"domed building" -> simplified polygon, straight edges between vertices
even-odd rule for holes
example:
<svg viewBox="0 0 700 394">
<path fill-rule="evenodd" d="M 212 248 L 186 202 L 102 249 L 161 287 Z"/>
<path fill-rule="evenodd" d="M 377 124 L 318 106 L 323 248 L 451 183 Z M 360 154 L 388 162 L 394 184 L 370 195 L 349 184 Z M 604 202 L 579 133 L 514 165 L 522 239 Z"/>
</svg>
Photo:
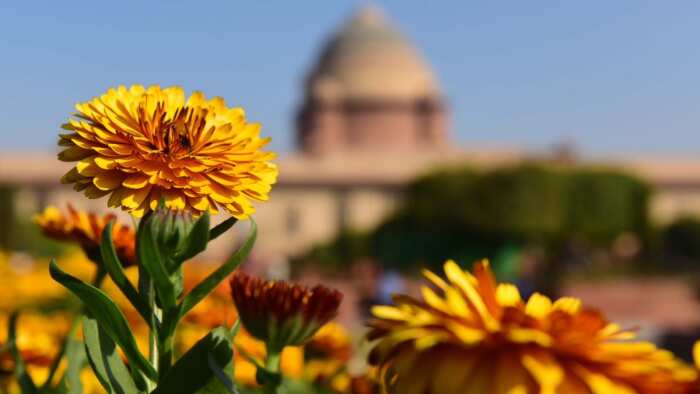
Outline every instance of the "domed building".
<svg viewBox="0 0 700 394">
<path fill-rule="evenodd" d="M 303 83 L 302 97 L 295 124 L 298 151 L 285 153 L 277 161 L 281 174 L 268 203 L 260 204 L 255 217 L 260 229 L 255 255 L 261 260 L 280 261 L 303 252 L 313 245 L 330 240 L 344 229 L 368 229 L 379 223 L 401 200 L 405 185 L 420 174 L 448 165 L 466 163 L 482 168 L 502 166 L 530 159 L 551 159 L 551 153 L 489 147 L 482 144 L 459 146 L 450 139 L 447 101 L 431 68 L 407 38 L 395 28 L 376 7 L 366 7 L 359 10 L 325 42 Z M 656 189 L 651 209 L 656 222 L 663 223 L 686 214 L 700 215 L 700 159 L 673 157 L 628 156 L 600 157 L 594 163 L 627 170 L 648 180 Z M 17 190 L 12 207 L 18 217 L 29 217 L 49 204 L 62 205 L 75 199 L 75 192 L 57 181 L 69 168 L 69 164 L 57 162 L 54 154 L 47 152 L 3 152 L 0 156 L 0 187 L 7 186 Z M 80 200 L 81 207 L 100 211 L 104 207 L 104 200 Z M 559 160 L 571 161 L 571 152 L 564 146 L 560 151 Z M 231 244 L 217 243 L 223 256 Z"/>
<path fill-rule="evenodd" d="M 445 145 L 447 137 L 447 113 L 444 99 L 432 71 L 411 43 L 388 22 L 380 10 L 374 7 L 368 7 L 360 10 L 327 42 L 316 65 L 312 68 L 306 81 L 304 100 L 299 111 L 297 121 L 297 142 L 301 151 L 312 154 L 323 154 L 342 151 L 428 150 L 432 148 Z"/>
</svg>

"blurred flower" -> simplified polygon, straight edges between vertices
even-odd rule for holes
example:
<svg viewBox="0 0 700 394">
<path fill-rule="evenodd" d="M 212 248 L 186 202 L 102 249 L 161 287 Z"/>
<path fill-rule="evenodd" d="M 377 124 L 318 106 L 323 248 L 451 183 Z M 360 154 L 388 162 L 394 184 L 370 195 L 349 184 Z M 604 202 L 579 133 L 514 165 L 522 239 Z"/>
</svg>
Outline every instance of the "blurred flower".
<svg viewBox="0 0 700 394">
<path fill-rule="evenodd" d="M 69 297 L 69 292 L 61 285 L 50 277 L 48 270 L 48 261 L 35 259 L 28 256 L 18 256 L 14 254 L 9 259 L 0 259 L 0 310 L 5 311 L 21 310 L 29 308 L 53 309 L 57 307 L 66 306 L 66 302 Z M 74 249 L 58 260 L 59 265 L 83 280 L 90 280 L 94 275 L 96 268 L 81 250 Z"/>
<path fill-rule="evenodd" d="M 377 394 L 381 393 L 381 389 L 376 379 L 371 378 L 366 376 L 362 376 L 358 377 L 351 377 L 349 385 L 349 394 Z"/>
<path fill-rule="evenodd" d="M 536 293 L 525 303 L 514 285 L 496 283 L 486 261 L 476 263 L 473 275 L 464 271 L 452 260 L 444 265 L 447 281 L 428 271 L 423 274 L 437 289 L 422 287 L 422 300 L 406 296 L 395 296 L 396 306 L 374 306 L 369 339 L 379 339 L 370 356 L 370 363 L 381 366 L 384 383 L 389 393 L 424 393 L 459 394 L 467 392 L 523 393 L 585 393 L 664 394 L 696 392 L 692 385 L 697 373 L 673 357 L 671 353 L 657 348 L 652 343 L 619 341 L 633 338 L 634 334 L 610 323 L 596 311 L 581 308 L 581 301 L 571 298 L 562 298 L 553 303 L 549 298 Z"/>
<path fill-rule="evenodd" d="M 201 92 L 195 92 L 186 100 L 182 88 L 134 85 L 129 88 L 121 86 L 87 102 L 77 104 L 77 119 L 71 119 L 62 127 L 71 132 L 60 136 L 59 145 L 65 147 L 59 155 L 60 160 L 78 163 L 61 179 L 91 199 L 109 195 L 108 206 L 119 207 L 141 217 L 146 211 L 155 209 L 160 198 L 164 197 L 167 208 L 180 209 L 187 208 L 197 213 L 208 211 L 215 214 L 220 206 L 236 218 L 244 219 L 254 212 L 251 201 L 265 201 L 277 175 L 277 167 L 269 162 L 275 156 L 260 149 L 270 141 L 259 137 L 260 124 L 247 123 L 242 108 L 227 108 L 222 98 L 207 100 Z"/>
<path fill-rule="evenodd" d="M 328 383 L 338 391 L 346 391 L 337 388 L 342 387 L 349 387 L 350 378 L 346 372 L 346 366 L 352 355 L 353 350 L 350 336 L 346 330 L 340 325 L 334 322 L 330 322 L 322 327 L 305 346 L 305 356 L 304 375 L 307 380 L 321 384 Z"/>
<path fill-rule="evenodd" d="M 307 353 L 307 357 L 315 357 L 332 359 L 347 362 L 350 358 L 352 354 L 352 347 L 351 338 L 348 332 L 339 323 L 331 322 L 321 328 L 306 346 Z"/>
<path fill-rule="evenodd" d="M 338 291 L 319 285 L 312 288 L 280 281 L 267 281 L 236 271 L 230 281 L 231 293 L 243 325 L 253 336 L 264 341 L 271 350 L 278 351 L 287 346 L 298 346 L 307 342 L 317 331 L 320 327 L 335 317 L 343 295 Z"/>
<path fill-rule="evenodd" d="M 100 261 L 100 246 L 102 233 L 106 225 L 117 217 L 112 213 L 101 216 L 94 213 L 75 210 L 72 205 L 68 204 L 68 214 L 64 214 L 54 206 L 47 207 L 42 213 L 35 216 L 34 220 L 39 226 L 44 234 L 51 238 L 62 241 L 71 241 L 79 243 L 89 258 L 94 261 Z M 131 227 L 115 222 L 112 233 L 115 249 L 120 260 L 125 267 L 136 264 L 135 251 L 135 232 Z"/>
<path fill-rule="evenodd" d="M 340 394 L 376 394 L 385 393 L 383 391 L 376 372 L 376 368 L 371 368 L 363 374 L 357 375 L 353 375 L 345 371 L 333 377 L 327 385 L 331 391 Z"/>
<path fill-rule="evenodd" d="M 62 313 L 47 315 L 35 313 L 24 313 L 19 316 L 17 327 L 16 345 L 23 359 L 32 378 L 36 381 L 43 381 L 48 374 L 48 370 L 59 350 L 64 337 L 68 333 L 71 322 L 69 317 Z M 11 376 L 15 367 L 14 359 L 8 348 L 4 346 L 8 341 L 7 337 L 9 318 L 9 314 L 1 314 L 0 319 L 0 344 L 2 344 L 0 352 L 0 376 Z"/>
</svg>

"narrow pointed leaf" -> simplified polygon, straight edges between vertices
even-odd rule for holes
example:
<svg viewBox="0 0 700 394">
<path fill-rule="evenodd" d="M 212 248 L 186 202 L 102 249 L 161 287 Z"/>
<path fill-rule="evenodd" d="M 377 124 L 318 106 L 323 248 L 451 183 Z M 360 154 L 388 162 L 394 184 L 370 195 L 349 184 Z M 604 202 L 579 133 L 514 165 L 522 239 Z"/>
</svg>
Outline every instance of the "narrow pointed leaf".
<svg viewBox="0 0 700 394">
<path fill-rule="evenodd" d="M 39 390 L 27 372 L 26 366 L 17 346 L 16 339 L 16 331 L 18 315 L 15 311 L 10 317 L 8 325 L 8 346 L 15 363 L 14 374 L 15 377 L 18 381 L 22 394 L 39 394 Z"/>
<path fill-rule="evenodd" d="M 179 262 L 183 262 L 193 257 L 199 253 L 205 250 L 209 241 L 209 233 L 210 218 L 209 214 L 205 212 L 194 224 L 188 236 L 186 243 L 185 244 L 187 248 L 177 254 L 174 259 Z"/>
<path fill-rule="evenodd" d="M 122 361 L 118 353 L 114 342 L 104 331 L 100 329 L 96 320 L 87 316 L 83 318 L 83 330 L 86 352 L 92 368 L 101 385 L 111 394 L 122 394 L 137 393 L 141 391 L 136 386 L 127 368 Z"/>
<path fill-rule="evenodd" d="M 194 394 L 215 393 L 225 393 L 230 392 L 224 384 L 217 378 L 217 374 L 212 369 L 211 364 L 217 366 L 226 366 L 221 373 L 230 374 L 230 364 L 233 356 L 232 344 L 228 338 L 228 330 L 222 326 L 211 332 L 201 339 L 174 364 L 152 394 L 190 393 Z"/>
<path fill-rule="evenodd" d="M 157 380 L 157 373 L 154 368 L 139 351 L 126 319 L 121 311 L 111 299 L 102 291 L 60 270 L 56 263 L 52 259 L 49 269 L 52 278 L 63 285 L 80 299 L 91 314 L 114 342 L 120 346 L 132 366 L 136 367 L 153 380 Z"/>
<path fill-rule="evenodd" d="M 102 241 L 100 247 L 103 265 L 112 280 L 148 324 L 151 322 L 151 311 L 148 305 L 125 275 L 123 266 L 118 257 L 114 246 L 112 233 L 113 221 L 110 221 L 102 232 Z"/>
<path fill-rule="evenodd" d="M 210 230 L 209 237 L 209 241 L 213 240 L 217 238 L 237 223 L 238 219 L 234 217 L 230 217 L 217 225 Z"/>
<path fill-rule="evenodd" d="M 156 292 L 161 303 L 164 308 L 170 308 L 176 305 L 175 287 L 168 274 L 166 266 L 153 235 L 152 227 L 143 222 L 149 222 L 142 219 L 142 224 L 139 228 L 138 233 L 137 251 L 140 264 L 148 273 L 153 282 Z"/>
<path fill-rule="evenodd" d="M 181 305 L 181 316 L 183 316 L 195 306 L 238 267 L 242 261 L 246 259 L 252 249 L 256 239 L 257 233 L 257 225 L 251 219 L 251 227 L 249 235 L 243 245 L 221 266 L 209 275 L 186 295 Z"/>
<path fill-rule="evenodd" d="M 72 335 L 67 339 L 66 348 L 66 357 L 68 364 L 66 372 L 63 378 L 68 394 L 83 394 L 83 388 L 80 379 L 80 374 L 82 369 L 85 364 L 86 358 L 84 347 L 80 341 L 76 339 L 74 335 Z"/>
</svg>

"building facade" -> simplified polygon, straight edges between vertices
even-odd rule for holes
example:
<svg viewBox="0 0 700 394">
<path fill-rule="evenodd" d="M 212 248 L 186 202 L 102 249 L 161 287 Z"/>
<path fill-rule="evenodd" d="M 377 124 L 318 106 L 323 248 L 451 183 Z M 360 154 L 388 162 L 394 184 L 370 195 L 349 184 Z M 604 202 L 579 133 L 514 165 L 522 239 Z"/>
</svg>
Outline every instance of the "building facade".
<svg viewBox="0 0 700 394">
<path fill-rule="evenodd" d="M 496 149 L 482 146 L 458 147 L 451 141 L 449 112 L 446 100 L 431 69 L 415 47 L 375 8 L 366 8 L 359 11 L 326 42 L 303 84 L 304 92 L 296 120 L 297 150 L 281 156 L 278 162 L 280 170 L 279 183 L 273 187 L 269 203 L 259 204 L 255 217 L 261 231 L 256 253 L 263 260 L 276 261 L 302 252 L 314 244 L 331 239 L 344 228 L 370 228 L 384 218 L 399 202 L 404 185 L 416 176 L 435 168 L 463 163 L 485 168 L 512 164 L 550 154 L 510 149 Z M 620 156 L 583 160 L 587 164 L 593 163 L 621 168 L 648 180 L 657 189 L 652 203 L 653 217 L 658 221 L 667 221 L 682 214 L 700 214 L 700 160 L 691 158 Z M 87 209 L 103 210 L 105 201 L 86 201 L 57 181 L 70 167 L 56 160 L 52 153 L 3 153 L 0 157 L 0 183 L 17 186 L 16 208 L 20 216 L 27 217 L 49 203 L 61 205 L 73 200 Z M 232 243 L 216 240 L 216 249 L 223 252 L 232 248 Z"/>
</svg>

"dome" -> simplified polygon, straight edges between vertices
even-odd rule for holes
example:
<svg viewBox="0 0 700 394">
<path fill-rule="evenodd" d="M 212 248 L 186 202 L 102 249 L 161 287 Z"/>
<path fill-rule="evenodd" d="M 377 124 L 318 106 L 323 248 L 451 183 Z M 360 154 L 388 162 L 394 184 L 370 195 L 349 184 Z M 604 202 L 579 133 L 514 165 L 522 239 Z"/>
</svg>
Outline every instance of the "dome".
<svg viewBox="0 0 700 394">
<path fill-rule="evenodd" d="M 329 42 L 324 49 L 317 67 L 312 71 L 309 81 L 310 95 L 315 98 L 326 99 L 393 100 L 406 101 L 439 96 L 439 91 L 432 72 L 413 46 L 386 19 L 380 10 L 374 7 L 366 7 L 358 11 Z"/>
</svg>

